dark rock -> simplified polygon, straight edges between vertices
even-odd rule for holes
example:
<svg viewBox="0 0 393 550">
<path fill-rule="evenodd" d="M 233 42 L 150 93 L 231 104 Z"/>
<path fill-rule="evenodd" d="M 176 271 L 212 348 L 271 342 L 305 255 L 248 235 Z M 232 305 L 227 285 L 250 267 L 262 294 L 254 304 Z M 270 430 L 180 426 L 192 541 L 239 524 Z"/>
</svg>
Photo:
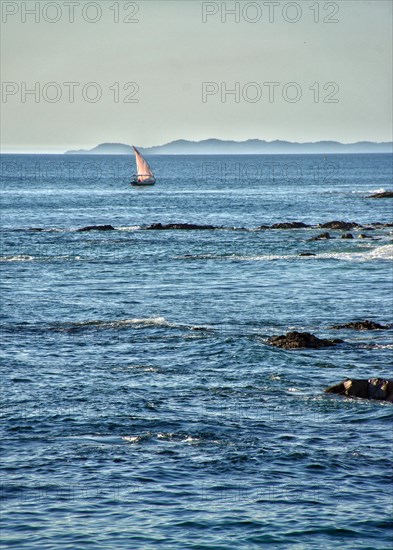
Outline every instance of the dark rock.
<svg viewBox="0 0 393 550">
<path fill-rule="evenodd" d="M 96 226 L 87 226 L 76 230 L 79 232 L 92 231 L 94 230 L 101 231 L 103 231 L 114 230 L 115 228 L 111 225 L 98 225 Z"/>
<path fill-rule="evenodd" d="M 348 397 L 355 397 L 393 402 L 393 380 L 382 379 L 378 378 L 372 378 L 370 379 L 347 379 L 340 383 L 325 389 L 325 393 L 330 393 L 347 396 Z"/>
<path fill-rule="evenodd" d="M 41 228 L 32 227 L 28 229 L 30 230 L 28 231 L 41 232 L 45 230 Z"/>
<path fill-rule="evenodd" d="M 286 349 L 311 348 L 315 348 L 330 347 L 343 342 L 343 340 L 337 339 L 332 340 L 330 339 L 320 339 L 309 333 L 303 333 L 294 331 L 286 334 L 287 335 L 274 336 L 268 340 L 268 344 Z"/>
<path fill-rule="evenodd" d="M 362 226 L 354 222 L 335 221 L 331 221 L 323 224 L 319 224 L 319 227 L 328 229 L 349 230 L 359 227 L 363 227 Z"/>
<path fill-rule="evenodd" d="M 311 237 L 313 238 L 308 239 L 308 241 L 315 241 L 327 239 L 331 239 L 332 238 L 328 232 L 326 232 L 317 236 Z"/>
<path fill-rule="evenodd" d="M 344 233 L 346 234 L 342 234 L 341 238 L 344 239 L 352 239 L 354 238 L 352 234 L 350 233 Z"/>
<path fill-rule="evenodd" d="M 266 225 L 262 225 L 260 226 L 259 226 L 255 229 L 270 229 L 270 226 Z"/>
<path fill-rule="evenodd" d="M 361 232 L 358 236 L 358 238 L 363 239 L 372 239 L 374 238 L 366 234 L 362 233 Z"/>
<path fill-rule="evenodd" d="M 203 225 L 183 223 L 174 223 L 166 224 L 156 223 L 146 227 L 143 229 L 150 230 L 213 230 L 218 228 L 212 225 Z"/>
<path fill-rule="evenodd" d="M 368 196 L 365 198 L 393 198 L 393 191 L 385 191 L 377 193 Z"/>
<path fill-rule="evenodd" d="M 363 321 L 351 322 L 339 325 L 334 325 L 330 328 L 337 329 L 348 329 L 346 328 L 357 330 L 378 330 L 390 328 L 388 326 L 382 325 L 369 320 L 365 320 Z"/>
<path fill-rule="evenodd" d="M 307 252 L 301 252 L 300 251 L 299 256 L 316 256 L 316 254 L 315 253 Z"/>
<path fill-rule="evenodd" d="M 311 227 L 311 226 L 302 222 L 283 222 L 281 223 L 276 223 L 270 226 L 271 229 L 289 229 L 306 228 Z"/>
</svg>

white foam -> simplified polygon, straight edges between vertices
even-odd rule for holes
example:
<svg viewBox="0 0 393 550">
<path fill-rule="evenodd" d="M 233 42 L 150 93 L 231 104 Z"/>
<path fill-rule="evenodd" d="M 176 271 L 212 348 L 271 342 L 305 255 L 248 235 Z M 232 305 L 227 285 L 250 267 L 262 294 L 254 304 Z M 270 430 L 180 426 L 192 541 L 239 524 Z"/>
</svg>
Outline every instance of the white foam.
<svg viewBox="0 0 393 550">
<path fill-rule="evenodd" d="M 146 318 L 136 318 L 117 320 L 113 321 L 99 320 L 92 320 L 79 322 L 74 324 L 74 326 L 95 326 L 104 328 L 108 328 L 121 327 L 130 325 L 153 326 L 177 326 L 165 320 L 165 317 L 159 316 L 153 316 Z"/>
<path fill-rule="evenodd" d="M 158 372 L 158 368 L 150 366 L 144 365 L 130 365 L 125 368 L 130 369 L 135 369 L 144 372 Z"/>
<path fill-rule="evenodd" d="M 139 230 L 143 227 L 139 225 L 134 225 L 136 226 L 124 226 L 116 227 L 116 230 L 121 231 L 134 231 Z"/>
<path fill-rule="evenodd" d="M 169 439 L 173 438 L 175 434 L 173 433 L 161 433 L 161 432 L 157 434 L 157 438 L 160 439 Z"/>
<path fill-rule="evenodd" d="M 159 316 L 154 316 L 146 318 L 135 318 L 115 321 L 121 325 L 132 325 L 139 324 L 147 326 L 153 325 L 160 326 L 173 326 L 173 324 L 166 320 L 165 317 Z"/>
<path fill-rule="evenodd" d="M 293 259 L 297 257 L 297 255 L 276 255 L 272 254 L 258 255 L 252 256 L 254 255 L 218 254 L 211 253 L 209 254 L 201 254 L 190 256 L 179 256 L 175 259 L 209 260 L 230 261 L 261 261 L 278 260 Z"/>
<path fill-rule="evenodd" d="M 200 440 L 200 438 L 198 437 L 187 436 L 182 442 L 187 443 L 199 442 Z"/>
<path fill-rule="evenodd" d="M 142 438 L 142 436 L 122 436 L 122 438 L 123 440 L 131 443 L 135 443 L 139 442 Z"/>
<path fill-rule="evenodd" d="M 328 252 L 324 253 L 318 252 L 311 256 L 302 256 L 299 254 L 289 254 L 281 255 L 277 254 L 253 255 L 219 255 L 209 254 L 193 256 L 193 259 L 204 259 L 224 261 L 288 261 L 299 260 L 314 261 L 326 259 L 334 259 L 348 261 L 361 261 L 384 260 L 393 260 L 393 244 L 376 247 L 372 249 L 360 250 L 356 252 Z"/>
<path fill-rule="evenodd" d="M 348 261 L 357 261 L 362 262 L 362 261 L 385 260 L 393 260 L 393 245 L 388 245 L 380 246 L 374 249 L 361 252 L 357 252 L 349 253 L 351 252 L 321 253 L 317 255 L 318 259 L 334 259 Z"/>
<path fill-rule="evenodd" d="M 389 349 L 389 350 L 393 349 L 393 344 L 375 344 L 374 343 L 373 348 L 378 349 Z"/>
<path fill-rule="evenodd" d="M 20 262 L 31 261 L 35 259 L 35 257 L 30 255 L 17 255 L 13 256 L 5 256 L 0 258 L 0 261 L 5 262 Z"/>
<path fill-rule="evenodd" d="M 0 257 L 0 262 L 28 262 L 32 261 L 39 262 L 67 261 L 81 260 L 84 259 L 80 256 L 65 256 L 67 255 L 59 256 L 38 256 L 26 255 L 20 254 L 22 255 L 6 256 Z"/>
<path fill-rule="evenodd" d="M 391 243 L 390 245 L 386 245 L 378 247 L 372 251 L 368 252 L 368 256 L 371 258 L 393 260 L 393 246 Z"/>
</svg>

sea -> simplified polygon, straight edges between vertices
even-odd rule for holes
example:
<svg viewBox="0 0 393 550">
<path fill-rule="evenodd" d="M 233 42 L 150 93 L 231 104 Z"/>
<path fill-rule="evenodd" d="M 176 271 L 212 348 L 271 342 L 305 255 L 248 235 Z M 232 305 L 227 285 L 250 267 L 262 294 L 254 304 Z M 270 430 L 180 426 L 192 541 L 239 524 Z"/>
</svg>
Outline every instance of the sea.
<svg viewBox="0 0 393 550">
<path fill-rule="evenodd" d="M 392 432 L 393 404 L 386 402 L 351 399 L 324 393 L 325 388 L 348 378 L 392 377 L 392 200 L 369 196 L 392 188 L 392 154 L 342 155 L 149 156 L 157 181 L 155 187 L 135 188 L 128 184 L 135 169 L 134 159 L 124 156 L 44 155 L 1 155 L 2 184 L 1 270 L 2 274 L 1 346 L 2 350 L 1 466 L 2 548 L 49 550 L 172 550 L 292 549 L 388 550 L 392 548 Z M 269 345 L 269 338 L 292 331 L 309 332 L 321 338 L 341 338 L 345 342 L 330 348 L 285 350 Z M 332 329 L 333 325 L 366 319 L 390 326 L 385 330 Z M 348 231 L 318 227 L 333 220 L 360 224 Z M 300 221 L 312 227 L 273 229 L 272 224 Z M 78 230 L 110 224 L 114 230 Z M 309 240 L 327 231 L 331 239 Z"/>
</svg>

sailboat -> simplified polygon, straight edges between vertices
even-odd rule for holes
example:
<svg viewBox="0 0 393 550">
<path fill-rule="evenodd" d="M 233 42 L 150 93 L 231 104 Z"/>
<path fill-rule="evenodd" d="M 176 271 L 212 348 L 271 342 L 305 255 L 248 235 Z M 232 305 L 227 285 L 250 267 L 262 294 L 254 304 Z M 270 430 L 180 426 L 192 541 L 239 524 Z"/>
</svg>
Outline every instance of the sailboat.
<svg viewBox="0 0 393 550">
<path fill-rule="evenodd" d="M 136 161 L 137 173 L 133 177 L 130 183 L 134 186 L 150 186 L 155 184 L 156 180 L 150 166 L 135 146 L 133 146 Z"/>
</svg>

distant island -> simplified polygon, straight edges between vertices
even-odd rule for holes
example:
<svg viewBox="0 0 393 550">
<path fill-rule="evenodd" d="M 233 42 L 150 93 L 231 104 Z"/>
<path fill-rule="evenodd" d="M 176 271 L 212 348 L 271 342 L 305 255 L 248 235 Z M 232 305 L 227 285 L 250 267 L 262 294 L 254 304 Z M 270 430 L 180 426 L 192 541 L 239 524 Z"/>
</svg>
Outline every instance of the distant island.
<svg viewBox="0 0 393 550">
<path fill-rule="evenodd" d="M 393 153 L 393 142 L 374 142 L 364 141 L 346 144 L 335 141 L 324 141 L 300 143 L 277 140 L 269 142 L 257 139 L 251 139 L 244 141 L 231 141 L 215 139 L 207 139 L 200 141 L 177 140 L 166 144 L 144 148 L 139 146 L 141 152 L 148 155 L 179 155 L 218 154 L 222 155 L 229 154 L 312 154 L 367 153 Z M 128 155 L 134 152 L 130 145 L 119 143 L 103 143 L 89 150 L 85 149 L 66 151 L 65 154 L 102 155 Z"/>
</svg>

